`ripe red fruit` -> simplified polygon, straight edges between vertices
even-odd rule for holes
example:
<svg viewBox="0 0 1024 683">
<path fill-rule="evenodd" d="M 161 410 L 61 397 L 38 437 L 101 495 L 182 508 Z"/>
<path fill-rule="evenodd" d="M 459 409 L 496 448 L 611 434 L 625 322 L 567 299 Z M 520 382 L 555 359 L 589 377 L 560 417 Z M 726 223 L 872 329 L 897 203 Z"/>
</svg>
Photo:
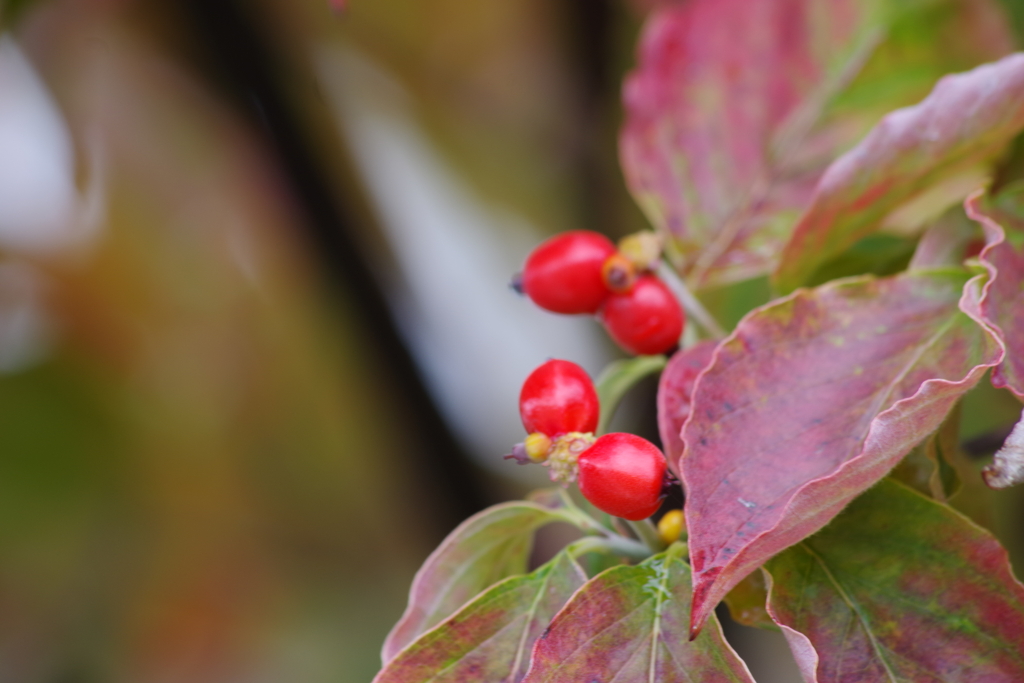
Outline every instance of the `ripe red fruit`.
<svg viewBox="0 0 1024 683">
<path fill-rule="evenodd" d="M 595 313 L 609 293 L 602 276 L 602 269 L 606 260 L 616 252 L 616 246 L 606 237 L 596 232 L 576 230 L 563 233 L 547 240 L 534 249 L 528 257 L 524 266 L 521 283 L 523 291 L 540 307 L 553 312 L 566 314 Z"/>
<path fill-rule="evenodd" d="M 551 437 L 571 432 L 592 432 L 596 430 L 600 411 L 598 396 L 590 378 L 580 366 L 566 360 L 549 360 L 531 373 L 524 383 L 520 394 L 519 407 L 524 427 L 528 433 L 541 433 Z"/>
<path fill-rule="evenodd" d="M 630 292 L 612 295 L 607 298 L 598 315 L 611 337 L 625 350 L 638 355 L 647 355 L 663 353 L 671 348 L 678 342 L 685 324 L 685 315 L 677 300 L 665 284 L 652 274 L 639 277 Z"/>
<path fill-rule="evenodd" d="M 635 435 L 623 433 L 611 433 L 600 437 L 593 445 L 578 457 L 578 485 L 584 497 L 602 511 L 628 520 L 637 521 L 648 518 L 656 512 L 661 504 L 666 468 L 665 457 L 658 448 L 648 441 Z"/>
</svg>

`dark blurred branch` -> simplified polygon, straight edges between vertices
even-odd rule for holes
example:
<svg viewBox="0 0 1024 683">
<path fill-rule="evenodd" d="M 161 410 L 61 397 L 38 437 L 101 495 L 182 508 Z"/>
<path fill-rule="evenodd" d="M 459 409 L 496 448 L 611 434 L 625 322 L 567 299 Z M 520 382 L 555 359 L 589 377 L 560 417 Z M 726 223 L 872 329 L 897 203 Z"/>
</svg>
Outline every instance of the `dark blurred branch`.
<svg viewBox="0 0 1024 683">
<path fill-rule="evenodd" d="M 203 70 L 233 101 L 262 134 L 286 184 L 303 213 L 306 236 L 332 282 L 355 307 L 369 349 L 375 349 L 379 355 L 372 364 L 390 390 L 391 399 L 405 402 L 395 411 L 411 420 L 404 428 L 420 449 L 407 453 L 409 467 L 438 505 L 432 512 L 450 526 L 489 503 L 481 492 L 473 467 L 436 406 L 399 331 L 383 291 L 360 246 L 355 215 L 334 190 L 323 165 L 286 94 L 285 78 L 302 77 L 305 73 L 290 73 L 254 14 L 253 5 L 230 0 L 188 0 L 178 4 L 165 0 L 169 10 L 181 12 L 186 29 L 197 42 Z"/>
<path fill-rule="evenodd" d="M 581 186 L 582 217 L 585 227 L 614 236 L 621 232 L 615 205 L 618 196 L 616 185 L 619 181 L 613 165 L 606 156 L 607 142 L 605 138 L 610 122 L 609 102 L 616 102 L 617 85 L 613 60 L 613 31 L 615 18 L 612 0 L 566 0 L 566 25 L 569 33 L 567 43 L 573 48 L 574 64 L 580 91 L 580 122 L 575 163 Z"/>
</svg>

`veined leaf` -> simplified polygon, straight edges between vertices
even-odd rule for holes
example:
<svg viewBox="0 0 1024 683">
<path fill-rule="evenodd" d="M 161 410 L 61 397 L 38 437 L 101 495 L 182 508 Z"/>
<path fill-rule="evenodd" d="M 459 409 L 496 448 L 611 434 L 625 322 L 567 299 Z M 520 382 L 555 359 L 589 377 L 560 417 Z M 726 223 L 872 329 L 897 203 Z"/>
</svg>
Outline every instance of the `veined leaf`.
<svg viewBox="0 0 1024 683">
<path fill-rule="evenodd" d="M 811 205 L 802 216 L 782 254 L 774 282 L 785 293 L 805 283 L 819 266 L 860 239 L 878 229 L 892 211 L 930 187 L 994 158 L 1024 126 L 1024 53 L 1018 53 L 968 72 L 944 77 L 922 103 L 888 114 L 861 143 L 831 164 L 818 183 Z"/>
<path fill-rule="evenodd" d="M 533 645 L 565 602 L 586 582 L 586 577 L 568 553 L 563 551 L 552 561 L 528 575 L 509 578 L 492 587 L 396 655 L 376 677 L 375 683 L 518 683 L 526 673 Z"/>
<path fill-rule="evenodd" d="M 602 681 L 625 683 L 754 682 L 745 666 L 724 640 L 717 622 L 691 643 L 688 639 L 690 580 L 689 569 L 680 556 L 686 547 L 677 543 L 665 553 L 653 557 L 638 566 L 622 566 L 609 569 L 591 580 L 578 592 L 555 618 L 547 632 L 537 641 L 526 683 L 556 683 Z"/>
<path fill-rule="evenodd" d="M 863 681 L 930 681 L 974 683 L 1024 681 L 1024 588 L 1011 575 L 1006 552 L 992 536 L 946 506 L 930 500 L 891 480 L 885 480 L 862 495 L 820 532 L 769 561 L 766 567 L 772 579 L 768 610 L 783 629 L 807 683 L 859 683 Z"/>
<path fill-rule="evenodd" d="M 690 412 L 691 398 L 697 377 L 709 362 L 718 342 L 709 340 L 698 343 L 692 347 L 678 351 L 669 361 L 660 378 L 657 399 L 658 426 L 662 443 L 670 468 L 678 474 L 677 463 L 683 449 L 681 430 Z"/>
<path fill-rule="evenodd" d="M 814 290 L 803 290 L 751 312 L 716 350 L 711 363 L 697 380 L 690 417 L 683 429 L 684 453 L 679 463 L 687 496 L 686 510 L 694 580 L 693 626 L 696 630 L 731 587 L 773 555 L 821 528 L 853 498 L 886 474 L 919 441 L 937 428 L 954 403 L 1003 357 L 996 336 L 980 324 L 976 305 L 963 312 L 957 307 L 967 275 L 956 268 L 937 271 L 917 271 L 880 279 L 865 277 L 831 283 Z"/>
<path fill-rule="evenodd" d="M 514 502 L 496 505 L 471 517 L 458 526 L 427 559 L 414 578 L 406 611 L 387 637 L 382 650 L 382 659 L 385 664 L 422 634 L 452 614 L 480 592 L 507 577 L 525 573 L 534 531 L 543 525 L 558 521 L 570 521 L 557 510 L 526 502 Z"/>
<path fill-rule="evenodd" d="M 981 311 L 985 318 L 1001 337 L 1006 347 L 1006 358 L 993 372 L 992 379 L 994 386 L 1008 389 L 1024 401 L 1024 186 L 1017 186 L 1000 194 L 993 203 L 986 205 L 980 192 L 964 202 L 968 215 L 983 226 L 987 243 L 978 257 L 990 275 L 985 291 L 979 293 Z"/>
<path fill-rule="evenodd" d="M 884 113 L 919 100 L 943 73 L 962 70 L 1007 54 L 1013 43 L 995 3 L 985 0 L 691 0 L 655 10 L 646 24 L 638 52 L 638 65 L 623 87 L 626 118 L 620 140 L 621 159 L 630 189 L 654 226 L 673 237 L 682 272 L 695 288 L 750 278 L 771 271 L 797 219 L 810 202 L 817 181 L 828 164 L 857 141 Z M 940 38 L 948 33 L 956 36 L 956 42 Z"/>
</svg>

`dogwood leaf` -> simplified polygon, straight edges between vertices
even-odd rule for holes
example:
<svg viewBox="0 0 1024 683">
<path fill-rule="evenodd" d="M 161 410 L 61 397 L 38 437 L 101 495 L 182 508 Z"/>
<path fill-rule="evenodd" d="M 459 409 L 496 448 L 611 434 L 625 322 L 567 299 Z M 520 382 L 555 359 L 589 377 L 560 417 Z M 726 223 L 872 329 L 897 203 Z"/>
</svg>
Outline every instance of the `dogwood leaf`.
<svg viewBox="0 0 1024 683">
<path fill-rule="evenodd" d="M 751 312 L 719 347 L 695 387 L 690 417 L 682 430 L 685 451 L 679 463 L 687 496 L 686 509 L 694 582 L 693 626 L 695 630 L 729 589 L 770 557 L 822 527 L 852 499 L 887 473 L 911 448 L 939 426 L 952 405 L 1003 355 L 997 338 L 980 324 L 976 304 L 963 313 L 957 306 L 968 275 L 958 268 L 933 271 L 915 271 L 888 278 L 859 277 L 796 293 Z"/>
<path fill-rule="evenodd" d="M 665 553 L 653 557 L 638 566 L 620 566 L 605 571 L 588 582 L 555 617 L 548 630 L 536 643 L 526 683 L 559 683 L 569 681 L 614 681 L 618 683 L 686 683 L 697 680 L 708 683 L 737 682 L 754 683 L 746 667 L 725 641 L 717 622 L 691 643 L 687 637 L 690 588 L 690 573 L 680 555 L 686 550 L 683 544 L 675 544 Z"/>
<path fill-rule="evenodd" d="M 527 502 L 514 502 L 496 505 L 471 517 L 458 526 L 428 558 L 417 573 L 411 586 L 409 602 L 405 612 L 386 639 L 382 651 L 382 659 L 385 664 L 422 634 L 452 614 L 480 592 L 507 577 L 525 573 L 534 531 L 545 524 L 558 521 L 570 521 L 558 510 Z"/>
<path fill-rule="evenodd" d="M 1024 53 L 1018 53 L 973 70 L 941 79 L 929 96 L 917 105 L 891 112 L 858 145 L 831 164 L 818 183 L 812 203 L 801 218 L 784 249 L 774 283 L 785 293 L 805 283 L 819 266 L 879 228 L 895 209 L 930 188 L 992 159 L 1024 126 Z"/>
<path fill-rule="evenodd" d="M 691 397 L 697 377 L 709 362 L 717 342 L 709 340 L 698 343 L 692 347 L 678 351 L 669 361 L 660 378 L 657 399 L 658 426 L 663 448 L 671 468 L 678 473 L 676 469 L 678 459 L 684 449 L 680 434 L 682 427 L 690 413 Z"/>
<path fill-rule="evenodd" d="M 629 187 L 654 226 L 673 237 L 682 272 L 694 287 L 737 281 L 770 272 L 796 220 L 809 203 L 819 176 L 832 160 L 855 143 L 884 113 L 919 100 L 941 75 L 1003 56 L 1013 45 L 997 6 L 987 0 L 941 0 L 925 3 L 900 0 L 692 0 L 657 9 L 647 21 L 640 43 L 637 68 L 626 80 L 623 96 L 627 115 L 620 139 L 621 159 Z M 955 42 L 939 38 L 953 32 Z"/>
<path fill-rule="evenodd" d="M 566 601 L 586 582 L 586 576 L 567 552 L 562 552 L 552 561 L 528 575 L 509 578 L 493 586 L 396 655 L 376 677 L 373 683 L 421 683 L 428 680 L 437 683 L 518 683 L 526 673 L 533 644 Z"/>
<path fill-rule="evenodd" d="M 821 531 L 768 562 L 766 568 L 771 578 L 769 611 L 784 631 L 807 683 L 858 683 L 862 681 L 1024 681 L 1024 589 L 1010 573 L 1007 553 L 990 534 L 952 510 L 888 479 L 858 498 Z"/>
<path fill-rule="evenodd" d="M 1024 401 L 1024 295 L 1024 186 L 1018 186 L 1000 194 L 993 203 L 986 204 L 982 194 L 975 194 L 964 203 L 969 216 L 980 223 L 985 232 L 986 244 L 979 255 L 982 265 L 989 271 L 990 277 L 980 305 L 983 316 L 1000 336 L 1006 347 L 1006 358 L 993 372 L 992 379 L 994 386 L 1008 389 Z"/>
</svg>

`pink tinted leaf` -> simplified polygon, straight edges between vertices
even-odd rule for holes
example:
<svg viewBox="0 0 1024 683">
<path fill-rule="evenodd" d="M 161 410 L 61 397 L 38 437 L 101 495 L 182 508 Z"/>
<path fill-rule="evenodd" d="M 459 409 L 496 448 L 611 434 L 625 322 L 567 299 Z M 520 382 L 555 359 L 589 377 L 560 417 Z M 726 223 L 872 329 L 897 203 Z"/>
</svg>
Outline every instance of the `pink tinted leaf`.
<svg viewBox="0 0 1024 683">
<path fill-rule="evenodd" d="M 917 270 L 962 265 L 970 249 L 981 235 L 975 224 L 965 216 L 964 212 L 959 208 L 949 211 L 929 226 L 920 239 L 908 268 L 910 270 Z"/>
<path fill-rule="evenodd" d="M 828 77 L 830 62 L 852 49 L 864 19 L 856 1 L 842 0 L 821 7 L 820 36 L 808 29 L 817 3 L 756 0 L 695 0 L 655 12 L 645 27 L 639 49 L 638 68 L 626 81 L 623 94 L 627 115 L 620 141 L 622 162 L 630 188 L 654 225 L 675 237 L 686 260 L 684 271 L 696 269 L 700 254 L 719 239 L 734 252 L 732 262 L 719 265 L 725 281 L 741 279 L 765 271 L 765 260 L 785 236 L 786 224 L 777 217 L 805 204 L 817 175 L 795 171 L 776 179 L 770 154 L 771 138 Z M 820 39 L 821 53 L 815 49 L 815 40 Z M 744 243 L 738 249 L 731 242 Z"/>
<path fill-rule="evenodd" d="M 420 683 L 427 680 L 436 683 L 518 683 L 526 673 L 533 644 L 564 604 L 586 581 L 586 577 L 568 553 L 563 552 L 550 562 L 528 575 L 509 578 L 489 589 L 396 655 L 376 677 L 373 683 Z"/>
<path fill-rule="evenodd" d="M 987 0 L 941 0 L 929 3 L 876 3 L 857 0 L 691 0 L 655 10 L 644 28 L 638 52 L 638 65 L 623 87 L 626 118 L 620 138 L 620 154 L 629 187 L 653 225 L 674 238 L 682 271 L 694 288 L 740 280 L 770 272 L 800 213 L 808 206 L 820 174 L 837 155 L 855 143 L 886 112 L 920 99 L 941 75 L 1005 55 L 1013 43 L 997 5 Z"/>
<path fill-rule="evenodd" d="M 992 333 L 978 324 L 977 307 L 964 295 L 967 314 L 957 307 L 967 274 L 957 269 L 912 272 L 885 279 L 866 277 L 834 282 L 813 290 L 803 290 L 751 312 L 718 348 L 710 364 L 697 381 L 691 415 L 682 432 L 686 450 L 679 463 L 687 496 L 686 508 L 694 581 L 693 625 L 696 629 L 732 586 L 773 555 L 819 529 L 859 493 L 880 479 L 916 444 L 937 428 L 958 398 L 1001 358 L 1002 348 Z M 967 284 L 973 287 L 982 275 Z"/>
<path fill-rule="evenodd" d="M 1024 681 L 1024 588 L 1011 575 L 1006 552 L 990 534 L 950 509 L 890 480 L 885 480 L 863 494 L 821 531 L 769 561 L 766 567 L 772 580 L 768 609 L 786 635 L 807 683 L 859 683 L 863 681 Z"/>
<path fill-rule="evenodd" d="M 680 432 L 690 412 L 691 397 L 697 376 L 709 362 L 718 342 L 707 340 L 699 343 L 692 347 L 678 351 L 669 361 L 660 378 L 657 399 L 658 426 L 663 448 L 671 468 L 678 474 L 676 467 L 678 459 L 684 449 Z"/>
<path fill-rule="evenodd" d="M 548 523 L 569 520 L 557 510 L 526 502 L 515 502 L 496 505 L 471 517 L 458 526 L 427 559 L 414 578 L 406 611 L 385 640 L 381 658 L 386 664 L 401 650 L 450 615 L 483 590 L 505 578 L 525 572 L 535 530 Z"/>
<path fill-rule="evenodd" d="M 1024 54 L 1018 53 L 968 72 L 944 77 L 922 103 L 888 114 L 861 143 L 831 164 L 818 184 L 811 205 L 802 216 L 782 254 L 774 279 L 780 290 L 788 292 L 806 282 L 818 267 L 862 238 L 878 229 L 891 212 L 929 187 L 994 158 L 1024 126 Z"/>
<path fill-rule="evenodd" d="M 986 244 L 978 257 L 991 276 L 984 299 L 981 303 L 981 310 L 986 320 L 1001 337 L 1006 347 L 1006 358 L 993 372 L 992 379 L 994 386 L 1008 389 L 1024 401 L 1024 187 L 1018 186 L 999 195 L 994 202 L 987 205 L 980 194 L 973 195 L 965 203 L 968 215 L 981 224 L 986 236 Z"/>
<path fill-rule="evenodd" d="M 680 557 L 686 547 L 677 543 L 666 553 L 651 558 L 638 566 L 620 566 L 605 571 L 588 582 L 556 616 L 548 630 L 535 645 L 526 683 L 552 683 L 602 681 L 621 683 L 687 683 L 698 680 L 705 683 L 754 682 L 745 666 L 724 640 L 717 622 L 692 642 L 688 640 L 690 575 L 687 565 Z"/>
</svg>

